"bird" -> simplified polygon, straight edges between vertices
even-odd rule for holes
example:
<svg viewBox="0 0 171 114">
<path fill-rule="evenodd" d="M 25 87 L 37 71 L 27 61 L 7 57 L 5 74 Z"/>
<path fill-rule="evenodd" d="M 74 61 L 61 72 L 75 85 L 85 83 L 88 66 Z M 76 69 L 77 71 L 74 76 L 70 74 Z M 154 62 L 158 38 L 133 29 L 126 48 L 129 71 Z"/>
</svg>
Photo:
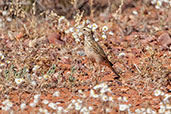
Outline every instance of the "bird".
<svg viewBox="0 0 171 114">
<path fill-rule="evenodd" d="M 100 65 L 104 65 L 110 68 L 113 72 L 114 73 L 115 73 L 117 77 L 116 77 L 117 79 L 121 77 L 120 76 L 115 70 L 113 67 L 113 65 L 109 60 L 103 49 L 101 47 L 95 40 L 93 31 L 89 28 L 88 27 L 84 27 L 83 29 L 82 27 L 82 32 L 84 36 L 84 49 L 85 53 L 90 60 L 94 63 L 94 62 L 99 64 Z"/>
</svg>

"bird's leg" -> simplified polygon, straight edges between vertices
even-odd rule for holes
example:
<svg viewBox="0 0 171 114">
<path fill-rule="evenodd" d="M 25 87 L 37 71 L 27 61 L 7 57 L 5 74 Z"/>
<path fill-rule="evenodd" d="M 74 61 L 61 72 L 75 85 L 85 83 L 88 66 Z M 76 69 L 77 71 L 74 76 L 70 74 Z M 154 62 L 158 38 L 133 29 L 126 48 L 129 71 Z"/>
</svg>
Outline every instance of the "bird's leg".
<svg viewBox="0 0 171 114">
<path fill-rule="evenodd" d="M 93 62 L 93 81 L 95 78 L 95 70 L 96 70 Z"/>
<path fill-rule="evenodd" d="M 92 67 L 91 79 L 92 83 L 95 79 L 95 69 L 94 62 L 91 62 L 90 66 L 91 65 L 92 65 L 91 69 Z"/>
<path fill-rule="evenodd" d="M 101 66 L 102 65 L 98 64 L 98 81 L 100 81 L 102 77 L 101 76 Z"/>
<path fill-rule="evenodd" d="M 95 65 L 96 69 L 97 67 L 95 77 L 96 85 L 98 83 L 99 71 L 99 66 L 96 62 Z"/>
</svg>

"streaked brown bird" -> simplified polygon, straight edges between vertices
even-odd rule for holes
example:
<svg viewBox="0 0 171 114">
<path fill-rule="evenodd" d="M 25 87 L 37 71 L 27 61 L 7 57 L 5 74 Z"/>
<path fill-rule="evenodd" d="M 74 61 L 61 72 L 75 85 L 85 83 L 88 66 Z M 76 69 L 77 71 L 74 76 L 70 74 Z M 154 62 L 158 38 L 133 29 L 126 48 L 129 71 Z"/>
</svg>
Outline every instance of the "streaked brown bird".
<svg viewBox="0 0 171 114">
<path fill-rule="evenodd" d="M 81 30 L 83 31 L 84 39 L 84 47 L 85 53 L 92 62 L 95 62 L 99 64 L 104 65 L 110 68 L 117 76 L 116 78 L 119 78 L 120 76 L 115 70 L 112 66 L 114 65 L 108 60 L 107 56 L 104 52 L 104 51 L 100 46 L 95 40 L 93 36 L 93 31 L 90 29 L 86 27 L 85 27 Z"/>
</svg>

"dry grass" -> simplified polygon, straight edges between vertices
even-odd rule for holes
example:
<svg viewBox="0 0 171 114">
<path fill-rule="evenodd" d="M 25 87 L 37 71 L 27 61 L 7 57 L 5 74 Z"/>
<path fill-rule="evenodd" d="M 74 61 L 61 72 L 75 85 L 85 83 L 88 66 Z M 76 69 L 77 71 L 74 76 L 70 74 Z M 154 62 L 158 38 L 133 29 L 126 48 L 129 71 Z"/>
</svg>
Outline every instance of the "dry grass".
<svg viewBox="0 0 171 114">
<path fill-rule="evenodd" d="M 171 42 L 169 39 L 171 35 L 170 23 L 169 22 L 170 17 L 169 13 L 170 7 L 165 3 L 161 9 L 155 9 L 156 6 L 151 4 L 149 0 L 143 1 L 133 1 L 129 2 L 121 0 L 119 4 L 116 2 L 118 9 L 114 11 L 115 7 L 109 4 L 116 3 L 110 0 L 100 4 L 95 0 L 90 0 L 86 2 L 81 1 L 80 3 L 76 0 L 68 2 L 57 0 L 60 4 L 57 9 L 61 6 L 61 10 L 57 11 L 48 9 L 40 12 L 39 5 L 44 6 L 43 2 L 30 0 L 31 4 L 27 7 L 27 5 L 21 5 L 18 0 L 11 2 L 0 11 L 0 82 L 1 102 L 0 107 L 1 113 L 14 111 L 16 113 L 30 113 L 25 109 L 31 109 L 31 113 L 38 113 L 45 109 L 52 113 L 60 110 L 59 107 L 64 111 L 72 113 L 84 113 L 88 112 L 97 113 L 129 113 L 144 107 L 145 112 L 152 111 L 160 112 L 160 103 L 165 106 L 165 112 L 169 111 L 166 105 L 169 105 L 170 98 L 169 93 L 171 75 L 170 71 L 171 67 L 169 61 L 171 61 L 170 54 L 170 46 Z M 83 50 L 83 38 L 80 29 L 84 26 L 92 26 L 95 31 L 96 37 L 99 43 L 113 62 L 116 62 L 115 66 L 122 76 L 121 80 L 117 81 L 113 79 L 109 69 L 104 68 L 101 74 L 95 73 L 95 76 L 102 77 L 98 84 L 92 80 L 92 73 L 93 69 L 92 65 L 87 59 Z M 37 103 L 36 107 L 31 105 L 24 109 L 20 107 L 23 102 L 28 105 L 34 101 L 40 100 L 47 99 L 51 102 L 59 102 L 57 110 L 53 106 L 49 106 L 43 103 Z M 7 101 L 15 106 L 19 109 L 8 106 L 9 110 L 4 110 L 5 104 L 1 103 L 9 98 L 13 103 Z M 61 95 L 58 99 L 51 94 L 58 90 Z M 41 94 L 41 98 L 33 98 L 37 94 Z M 104 25 L 108 27 L 107 31 L 103 30 Z M 70 6 L 70 8 L 65 10 L 63 6 Z M 155 90 L 159 90 L 159 94 L 155 94 Z M 139 9 L 140 5 L 143 5 L 143 8 Z M 165 102 L 165 100 L 167 95 L 169 96 Z M 88 8 L 82 11 L 82 8 Z M 166 34 L 163 38 L 160 36 Z M 59 14 L 67 14 L 62 16 Z M 148 15 L 148 10 L 151 14 Z M 103 40 L 102 35 L 105 36 Z M 69 19 L 73 16 L 72 20 Z"/>
</svg>

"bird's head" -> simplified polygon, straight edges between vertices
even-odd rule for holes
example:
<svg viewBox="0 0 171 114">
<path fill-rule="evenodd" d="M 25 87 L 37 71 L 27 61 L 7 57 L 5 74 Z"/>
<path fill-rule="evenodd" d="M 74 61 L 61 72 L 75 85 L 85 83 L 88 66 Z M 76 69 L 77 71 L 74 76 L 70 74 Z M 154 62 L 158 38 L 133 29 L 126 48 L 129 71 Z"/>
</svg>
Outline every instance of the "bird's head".
<svg viewBox="0 0 171 114">
<path fill-rule="evenodd" d="M 92 37 L 93 36 L 93 32 L 90 28 L 86 27 L 85 27 L 83 28 L 82 29 L 83 35 L 87 37 Z"/>
</svg>

